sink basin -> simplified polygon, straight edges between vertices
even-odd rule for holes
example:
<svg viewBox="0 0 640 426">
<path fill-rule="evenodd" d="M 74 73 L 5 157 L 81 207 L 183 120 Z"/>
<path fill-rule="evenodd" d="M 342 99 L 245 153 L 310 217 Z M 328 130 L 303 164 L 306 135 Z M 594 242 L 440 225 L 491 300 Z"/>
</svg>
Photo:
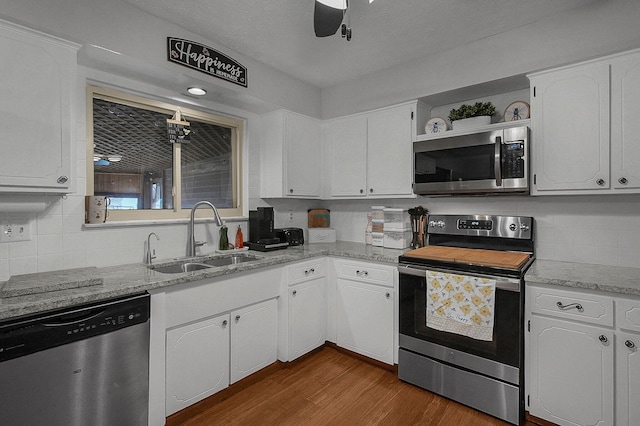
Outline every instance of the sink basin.
<svg viewBox="0 0 640 426">
<path fill-rule="evenodd" d="M 214 266 L 223 266 L 237 264 L 252 261 L 258 260 L 257 256 L 249 255 L 235 255 L 220 257 L 218 257 L 202 261 L 204 264 Z"/>
<path fill-rule="evenodd" d="M 225 255 L 203 260 L 200 262 L 195 262 L 191 260 L 186 260 L 181 262 L 173 263 L 166 265 L 159 265 L 151 268 L 157 272 L 170 274 L 175 273 L 181 273 L 231 265 L 258 260 L 261 259 L 253 255 L 241 254 L 235 254 L 233 255 Z"/>
</svg>

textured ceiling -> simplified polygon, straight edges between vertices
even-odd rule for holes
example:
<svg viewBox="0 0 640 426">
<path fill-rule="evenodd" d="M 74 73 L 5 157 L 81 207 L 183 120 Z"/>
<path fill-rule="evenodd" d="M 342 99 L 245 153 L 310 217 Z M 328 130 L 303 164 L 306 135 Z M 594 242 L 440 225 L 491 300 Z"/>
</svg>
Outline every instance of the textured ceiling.
<svg viewBox="0 0 640 426">
<path fill-rule="evenodd" d="M 598 0 L 376 0 L 370 4 L 368 0 L 350 0 L 349 24 L 353 32 L 353 40 L 347 41 L 338 35 L 324 38 L 315 37 L 313 26 L 314 0 L 122 0 L 161 18 L 172 22 L 230 50 L 222 52 L 232 57 L 236 51 L 321 88 L 332 86 L 372 72 L 395 66 L 442 51 L 519 27 Z M 521 44 L 526 50 L 526 39 Z"/>
</svg>

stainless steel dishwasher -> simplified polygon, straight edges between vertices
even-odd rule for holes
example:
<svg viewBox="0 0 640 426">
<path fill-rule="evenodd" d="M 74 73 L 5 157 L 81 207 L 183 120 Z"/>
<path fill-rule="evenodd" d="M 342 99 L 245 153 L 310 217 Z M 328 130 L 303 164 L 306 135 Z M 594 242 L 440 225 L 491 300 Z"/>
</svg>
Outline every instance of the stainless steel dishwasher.
<svg viewBox="0 0 640 426">
<path fill-rule="evenodd" d="M 0 324 L 0 423 L 4 426 L 146 426 L 148 422 L 149 330 L 150 298 L 147 293 L 124 298 L 105 301 L 30 317 L 23 317 Z"/>
</svg>

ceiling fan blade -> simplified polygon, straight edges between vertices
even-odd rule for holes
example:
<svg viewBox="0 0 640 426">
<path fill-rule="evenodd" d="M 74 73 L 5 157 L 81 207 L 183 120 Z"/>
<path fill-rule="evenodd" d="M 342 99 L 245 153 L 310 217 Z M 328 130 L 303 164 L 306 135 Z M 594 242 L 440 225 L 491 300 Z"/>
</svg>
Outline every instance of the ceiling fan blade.
<svg viewBox="0 0 640 426">
<path fill-rule="evenodd" d="M 316 0 L 315 2 L 314 17 L 314 25 L 315 35 L 318 37 L 327 37 L 335 34 L 341 25 L 344 15 L 344 10 L 331 7 L 321 3 Z"/>
</svg>

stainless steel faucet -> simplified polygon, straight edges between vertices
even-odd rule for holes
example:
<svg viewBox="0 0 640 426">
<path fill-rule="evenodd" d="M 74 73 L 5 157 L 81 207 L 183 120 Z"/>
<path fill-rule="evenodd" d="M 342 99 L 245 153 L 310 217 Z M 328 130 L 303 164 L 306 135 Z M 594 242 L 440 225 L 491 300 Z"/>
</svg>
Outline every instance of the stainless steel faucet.
<svg viewBox="0 0 640 426">
<path fill-rule="evenodd" d="M 189 226 L 188 233 L 188 238 L 187 257 L 191 257 L 196 256 L 196 248 L 206 244 L 206 242 L 200 241 L 196 241 L 194 233 L 195 211 L 198 207 L 202 205 L 210 207 L 214 213 L 214 218 L 217 226 L 219 227 L 223 225 L 223 222 L 216 207 L 211 203 L 207 201 L 199 201 L 193 206 L 191 210 Z"/>
<path fill-rule="evenodd" d="M 152 251 L 150 244 L 150 239 L 152 235 L 155 236 L 157 241 L 159 241 L 159 237 L 158 236 L 155 232 L 152 232 L 148 234 L 146 250 L 145 259 L 145 263 L 148 265 L 152 265 L 152 260 L 156 258 L 155 254 L 155 250 Z"/>
</svg>

